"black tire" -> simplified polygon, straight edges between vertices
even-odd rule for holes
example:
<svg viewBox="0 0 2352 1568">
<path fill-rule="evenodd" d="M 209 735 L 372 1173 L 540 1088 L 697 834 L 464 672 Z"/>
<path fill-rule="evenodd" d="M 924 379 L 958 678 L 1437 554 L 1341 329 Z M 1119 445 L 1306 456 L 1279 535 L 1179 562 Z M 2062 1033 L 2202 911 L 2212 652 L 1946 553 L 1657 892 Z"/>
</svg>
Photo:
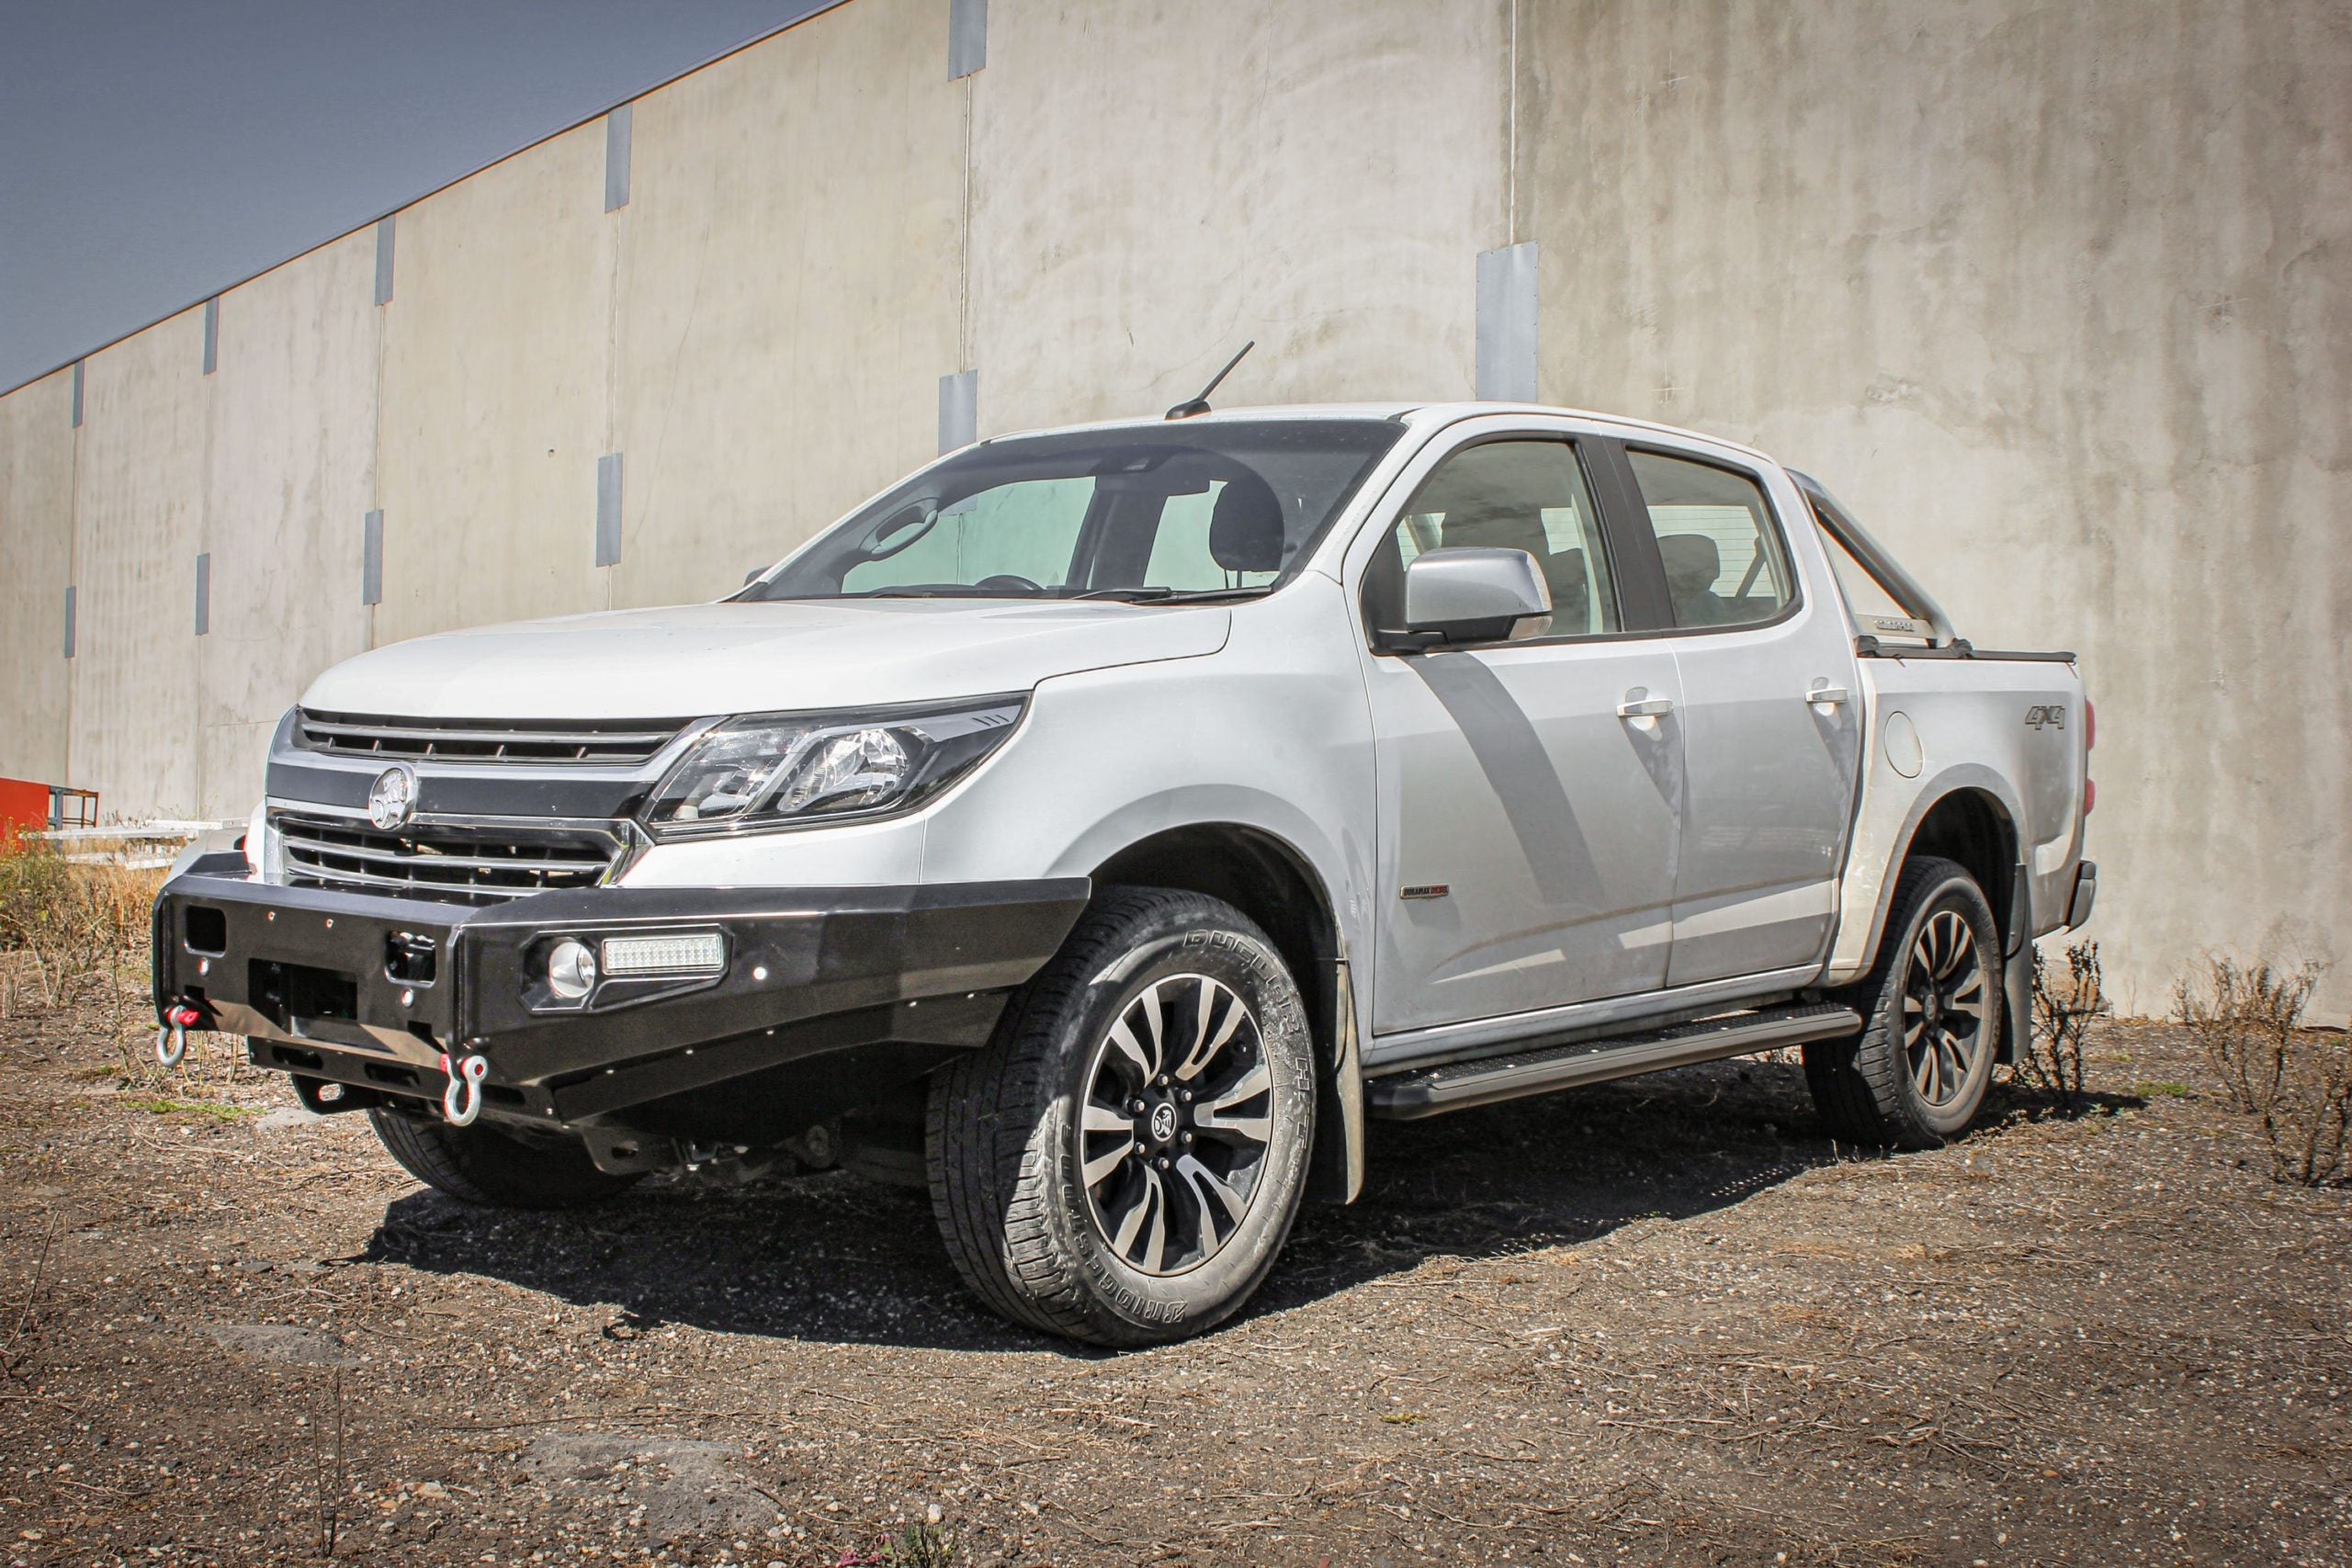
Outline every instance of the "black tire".
<svg viewBox="0 0 2352 1568">
<path fill-rule="evenodd" d="M 958 1273 L 990 1309 L 1019 1325 L 1099 1345 L 1134 1348 L 1201 1333 L 1235 1312 L 1262 1282 L 1289 1232 L 1304 1189 L 1314 1138 L 1315 1077 L 1312 1038 L 1298 987 L 1266 934 L 1230 905 L 1193 892 L 1128 888 L 1103 890 L 1053 960 L 1011 1003 L 991 1043 L 934 1076 L 926 1120 L 926 1158 L 935 1215 Z M 1132 1113 L 1129 1128 L 1107 1131 L 1102 1119 Z M 1150 1038 L 1138 1056 L 1117 1044 L 1123 1032 L 1130 1043 Z M 1201 1021 L 1177 1060 L 1187 1021 Z M 1125 1220 L 1147 1213 L 1148 1231 Z"/>
<path fill-rule="evenodd" d="M 1864 1017 L 1859 1036 L 1807 1043 L 1803 1052 L 1808 1087 L 1833 1134 L 1850 1142 L 1917 1149 L 1937 1147 L 1963 1134 L 1982 1108 L 2000 1040 L 2004 990 L 2000 939 L 1990 906 L 1973 876 L 1956 862 L 1922 856 L 1906 863 L 1899 876 L 1876 961 L 1867 976 L 1840 997 Z M 1968 950 L 1942 981 L 1934 973 L 1959 928 L 1965 928 Z M 1973 961 L 1975 1011 L 1945 998 L 1971 987 L 1963 964 Z"/>
<path fill-rule="evenodd" d="M 566 1208 L 606 1200 L 627 1190 L 639 1179 L 636 1174 L 611 1174 L 597 1168 L 583 1145 L 574 1143 L 526 1143 L 481 1122 L 462 1129 L 393 1111 L 369 1109 L 368 1115 L 383 1145 L 410 1174 L 447 1195 L 468 1203 L 510 1209 L 538 1210 Z"/>
</svg>

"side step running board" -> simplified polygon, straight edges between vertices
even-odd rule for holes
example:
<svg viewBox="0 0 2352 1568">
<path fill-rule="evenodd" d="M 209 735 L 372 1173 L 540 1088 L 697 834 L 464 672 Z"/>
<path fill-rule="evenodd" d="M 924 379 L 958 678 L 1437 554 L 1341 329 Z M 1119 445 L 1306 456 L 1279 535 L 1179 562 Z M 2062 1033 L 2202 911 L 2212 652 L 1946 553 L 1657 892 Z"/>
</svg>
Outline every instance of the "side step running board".
<svg viewBox="0 0 2352 1568">
<path fill-rule="evenodd" d="M 1765 1051 L 1808 1041 L 1858 1033 L 1862 1019 L 1849 1008 L 1826 1003 L 1772 1009 L 1684 1024 L 1652 1032 L 1520 1052 L 1371 1080 L 1363 1086 L 1367 1111 L 1387 1119 L 1412 1119 L 1653 1071 Z"/>
</svg>

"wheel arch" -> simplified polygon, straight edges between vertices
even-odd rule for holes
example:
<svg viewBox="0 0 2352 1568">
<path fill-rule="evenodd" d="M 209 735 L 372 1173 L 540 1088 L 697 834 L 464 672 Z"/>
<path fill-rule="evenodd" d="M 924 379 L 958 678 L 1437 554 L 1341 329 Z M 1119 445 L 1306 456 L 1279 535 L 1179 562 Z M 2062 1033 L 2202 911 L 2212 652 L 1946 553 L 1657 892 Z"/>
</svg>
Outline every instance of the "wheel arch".
<svg viewBox="0 0 2352 1568">
<path fill-rule="evenodd" d="M 1166 828 L 1132 841 L 1098 863 L 1089 873 L 1097 888 L 1120 886 L 1177 888 L 1216 897 L 1235 907 L 1264 930 L 1299 982 L 1317 1054 L 1317 1128 L 1309 1192 L 1329 1201 L 1350 1202 L 1361 1190 L 1363 1178 L 1362 1097 L 1352 983 L 1345 939 L 1331 894 L 1308 856 L 1283 837 L 1259 826 L 1229 821 L 1204 821 Z"/>
<path fill-rule="evenodd" d="M 2017 809 L 1988 777 L 1955 779 L 1939 791 L 1923 792 L 1882 886 L 1863 960 L 1864 970 L 1873 964 L 1884 940 L 1894 891 L 1904 867 L 1921 856 L 1937 856 L 1961 864 L 1975 878 L 1995 915 L 2003 963 L 2005 1001 L 1996 1060 L 2013 1061 L 2028 1020 L 2030 978 L 2025 953 L 2034 930 Z"/>
</svg>

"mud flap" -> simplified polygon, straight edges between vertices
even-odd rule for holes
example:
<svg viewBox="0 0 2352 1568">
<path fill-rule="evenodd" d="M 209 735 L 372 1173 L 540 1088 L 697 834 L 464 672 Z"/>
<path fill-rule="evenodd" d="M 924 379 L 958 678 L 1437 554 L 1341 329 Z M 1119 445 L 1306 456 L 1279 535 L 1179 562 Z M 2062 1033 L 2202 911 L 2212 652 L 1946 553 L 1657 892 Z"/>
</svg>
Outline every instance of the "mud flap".
<svg viewBox="0 0 2352 1568">
<path fill-rule="evenodd" d="M 2004 926 L 2004 1002 L 1996 1061 L 2007 1065 L 2024 1057 L 2031 1026 L 2032 919 L 2029 867 L 2021 861 L 2012 871 L 2010 907 Z"/>
<path fill-rule="evenodd" d="M 1351 1203 L 1361 1194 L 1364 1177 L 1363 1132 L 1364 1111 L 1359 1046 L 1350 964 L 1343 958 L 1331 961 L 1333 1039 L 1328 1056 L 1318 1052 L 1317 1119 L 1307 1191 L 1318 1201 L 1342 1205 Z"/>
</svg>

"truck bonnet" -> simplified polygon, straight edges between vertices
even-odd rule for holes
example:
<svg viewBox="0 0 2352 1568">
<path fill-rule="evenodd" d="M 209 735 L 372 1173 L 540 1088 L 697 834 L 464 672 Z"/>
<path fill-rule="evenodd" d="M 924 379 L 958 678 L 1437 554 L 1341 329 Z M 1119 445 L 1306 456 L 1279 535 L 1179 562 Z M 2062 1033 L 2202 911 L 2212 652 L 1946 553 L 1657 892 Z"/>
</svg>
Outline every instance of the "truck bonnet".
<svg viewBox="0 0 2352 1568">
<path fill-rule="evenodd" d="M 1224 645 L 1231 613 L 1225 605 L 1159 606 L 1144 604 L 905 599 L 728 603 L 599 614 L 476 628 L 425 637 L 362 654 L 327 671 L 303 694 L 303 706 L 315 710 L 428 717 L 586 718 L 697 716 L 874 706 L 1028 690 L 1046 678 L 1114 666 L 1212 654 Z"/>
</svg>

